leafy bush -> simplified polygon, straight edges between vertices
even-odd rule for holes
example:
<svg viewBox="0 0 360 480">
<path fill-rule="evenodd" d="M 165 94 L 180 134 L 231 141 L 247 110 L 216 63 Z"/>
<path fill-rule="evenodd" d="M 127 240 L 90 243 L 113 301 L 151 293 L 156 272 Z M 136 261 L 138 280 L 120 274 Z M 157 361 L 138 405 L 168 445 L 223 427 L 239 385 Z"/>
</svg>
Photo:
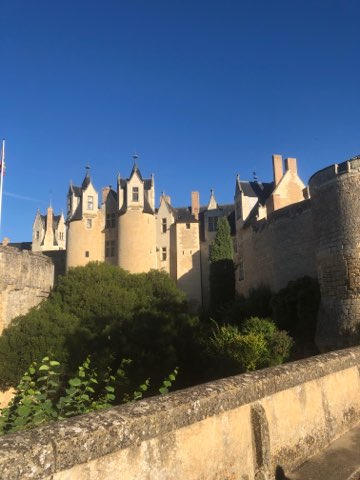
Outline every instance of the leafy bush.
<svg viewBox="0 0 360 480">
<path fill-rule="evenodd" d="M 221 323 L 230 323 L 239 325 L 246 319 L 250 317 L 259 317 L 263 318 L 271 316 L 271 310 L 270 305 L 272 296 L 272 292 L 268 286 L 262 285 L 254 289 L 251 289 L 247 297 L 241 295 L 237 295 L 232 303 L 221 310 L 217 320 Z"/>
<path fill-rule="evenodd" d="M 62 388 L 60 378 L 60 363 L 45 356 L 40 365 L 33 362 L 23 376 L 9 405 L 0 411 L 0 435 L 7 433 L 30 428 L 47 422 L 54 421 L 110 407 L 116 401 L 115 386 L 117 381 L 123 382 L 126 378 L 125 366 L 129 364 L 129 360 L 123 360 L 116 374 L 112 376 L 108 368 L 101 381 L 96 370 L 91 368 L 91 364 L 89 356 L 78 369 L 77 375 L 69 380 L 67 388 Z M 131 395 L 123 392 L 121 402 L 122 403 L 141 399 L 149 386 L 150 380 L 146 379 Z M 176 368 L 163 382 L 158 391 L 162 394 L 168 392 L 176 378 L 178 372 Z"/>
<path fill-rule="evenodd" d="M 244 322 L 241 328 L 231 325 L 216 326 L 209 340 L 207 348 L 210 358 L 217 367 L 219 375 L 226 375 L 250 371 L 256 369 L 280 364 L 289 356 L 292 344 L 292 339 L 283 331 L 279 331 L 271 320 L 254 317 Z"/>
</svg>

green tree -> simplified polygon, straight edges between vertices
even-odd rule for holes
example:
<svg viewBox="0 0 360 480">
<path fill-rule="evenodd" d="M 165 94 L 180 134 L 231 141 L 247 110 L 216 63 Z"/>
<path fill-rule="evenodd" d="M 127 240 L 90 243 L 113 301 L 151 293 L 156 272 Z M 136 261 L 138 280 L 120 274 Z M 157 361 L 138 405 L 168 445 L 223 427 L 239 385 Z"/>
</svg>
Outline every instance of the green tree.
<svg viewBox="0 0 360 480">
<path fill-rule="evenodd" d="M 233 251 L 231 235 L 229 223 L 224 216 L 218 219 L 216 236 L 210 248 L 210 293 L 211 309 L 215 312 L 233 301 L 235 293 L 235 271 L 233 259 Z"/>
<path fill-rule="evenodd" d="M 140 274 L 131 274 L 114 266 L 103 263 L 90 263 L 84 267 L 73 268 L 59 280 L 50 298 L 24 316 L 16 318 L 0 337 L 0 388 L 16 386 L 27 367 L 33 361 L 39 362 L 43 357 L 50 356 L 60 361 L 64 378 L 69 378 L 75 374 L 79 365 L 83 363 L 88 355 L 92 355 L 92 364 L 100 371 L 104 371 L 109 365 L 114 373 L 119 367 L 123 358 L 131 358 L 132 362 L 129 368 L 129 382 L 134 388 L 145 378 L 152 377 L 157 383 L 176 366 L 190 358 L 197 318 L 189 315 L 185 295 L 176 286 L 175 282 L 164 272 L 156 271 Z"/>
</svg>

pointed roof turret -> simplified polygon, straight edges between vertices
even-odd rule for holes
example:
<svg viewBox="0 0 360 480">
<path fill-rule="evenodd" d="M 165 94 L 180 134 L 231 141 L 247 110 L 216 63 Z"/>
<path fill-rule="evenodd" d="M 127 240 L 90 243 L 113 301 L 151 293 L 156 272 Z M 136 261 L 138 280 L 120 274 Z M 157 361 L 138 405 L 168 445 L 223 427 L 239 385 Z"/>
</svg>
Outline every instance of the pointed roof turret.
<svg viewBox="0 0 360 480">
<path fill-rule="evenodd" d="M 142 176 L 137 164 L 137 161 L 139 158 L 138 154 L 134 153 L 132 156 L 133 160 L 133 167 L 129 178 L 131 179 L 136 172 L 141 181 L 143 180 Z"/>
<path fill-rule="evenodd" d="M 91 182 L 90 173 L 90 166 L 89 164 L 85 167 L 86 169 L 86 174 L 81 187 L 84 191 L 88 187 Z"/>
<path fill-rule="evenodd" d="M 217 201 L 216 201 L 214 193 L 214 189 L 211 189 L 210 192 L 210 198 L 208 206 L 208 210 L 210 210 L 217 209 L 218 207 Z"/>
</svg>

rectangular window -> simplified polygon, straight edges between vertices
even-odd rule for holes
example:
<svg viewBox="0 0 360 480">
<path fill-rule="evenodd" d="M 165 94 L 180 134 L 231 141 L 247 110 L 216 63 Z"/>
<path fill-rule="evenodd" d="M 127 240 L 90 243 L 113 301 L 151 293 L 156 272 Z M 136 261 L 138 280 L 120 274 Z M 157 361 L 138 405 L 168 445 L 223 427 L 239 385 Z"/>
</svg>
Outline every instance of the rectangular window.
<svg viewBox="0 0 360 480">
<path fill-rule="evenodd" d="M 105 243 L 105 256 L 106 258 L 110 256 L 110 250 L 109 245 L 110 247 L 110 243 L 111 242 L 107 241 Z"/>
<path fill-rule="evenodd" d="M 87 209 L 89 210 L 93 210 L 94 208 L 94 197 L 92 196 L 88 196 L 87 199 Z"/>
<path fill-rule="evenodd" d="M 139 188 L 137 187 L 133 187 L 132 190 L 132 201 L 134 202 L 138 202 L 139 200 Z"/>
<path fill-rule="evenodd" d="M 113 257 L 115 256 L 115 240 L 112 240 L 110 244 L 110 256 Z"/>
<path fill-rule="evenodd" d="M 89 256 L 89 251 L 85 251 L 85 257 L 88 258 L 89 258 L 90 254 Z"/>
<path fill-rule="evenodd" d="M 167 251 L 166 247 L 162 247 L 162 261 L 166 261 L 167 259 Z"/>
<path fill-rule="evenodd" d="M 191 226 L 190 223 L 186 223 L 186 229 L 190 229 Z"/>
<path fill-rule="evenodd" d="M 59 239 L 62 240 L 64 239 L 64 235 L 63 232 L 60 232 L 59 235 Z"/>
<path fill-rule="evenodd" d="M 162 218 L 162 233 L 166 233 L 167 229 L 167 220 L 166 218 Z"/>
<path fill-rule="evenodd" d="M 39 231 L 36 231 L 36 238 L 38 241 L 39 237 Z"/>
<path fill-rule="evenodd" d="M 208 228 L 209 232 L 215 232 L 217 227 L 217 223 L 218 217 L 208 217 Z"/>
<path fill-rule="evenodd" d="M 92 227 L 92 219 L 87 219 L 86 222 L 86 227 L 89 229 L 93 228 Z"/>
<path fill-rule="evenodd" d="M 115 213 L 112 213 L 111 216 L 111 228 L 115 228 Z"/>
<path fill-rule="evenodd" d="M 106 215 L 106 228 L 110 228 L 110 215 L 108 212 Z"/>
</svg>

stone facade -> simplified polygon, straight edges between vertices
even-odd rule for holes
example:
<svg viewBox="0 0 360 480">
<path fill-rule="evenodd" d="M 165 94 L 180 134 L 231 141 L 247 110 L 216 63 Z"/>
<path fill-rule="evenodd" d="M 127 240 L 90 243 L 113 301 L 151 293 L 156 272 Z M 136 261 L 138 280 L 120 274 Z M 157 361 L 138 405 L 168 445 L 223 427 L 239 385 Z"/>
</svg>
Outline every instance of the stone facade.
<svg viewBox="0 0 360 480">
<path fill-rule="evenodd" d="M 235 234 L 234 205 L 218 205 L 212 190 L 208 206 L 201 207 L 198 192 L 191 192 L 191 206 L 179 208 L 172 206 L 170 196 L 161 194 L 159 209 L 155 205 L 155 192 L 154 177 L 144 180 L 135 162 L 129 178 L 123 178 L 118 175 L 116 191 L 109 187 L 103 188 L 100 208 L 97 194 L 88 171 L 81 186 L 70 185 L 68 197 L 66 264 L 68 268 L 85 265 L 90 261 L 104 261 L 120 267 L 133 273 L 147 272 L 152 269 L 165 270 L 186 294 L 190 304 L 194 310 L 203 303 L 205 295 L 207 302 L 209 261 L 208 254 L 210 245 L 216 233 L 216 221 L 219 216 L 227 216 Z"/>
<path fill-rule="evenodd" d="M 47 257 L 39 253 L 33 253 L 25 250 L 21 251 L 15 248 L 6 246 L 0 246 L 0 334 L 5 327 L 7 327 L 12 319 L 19 315 L 26 314 L 30 308 L 36 306 L 45 298 L 49 295 L 54 282 L 54 266 L 51 260 Z"/>
</svg>

